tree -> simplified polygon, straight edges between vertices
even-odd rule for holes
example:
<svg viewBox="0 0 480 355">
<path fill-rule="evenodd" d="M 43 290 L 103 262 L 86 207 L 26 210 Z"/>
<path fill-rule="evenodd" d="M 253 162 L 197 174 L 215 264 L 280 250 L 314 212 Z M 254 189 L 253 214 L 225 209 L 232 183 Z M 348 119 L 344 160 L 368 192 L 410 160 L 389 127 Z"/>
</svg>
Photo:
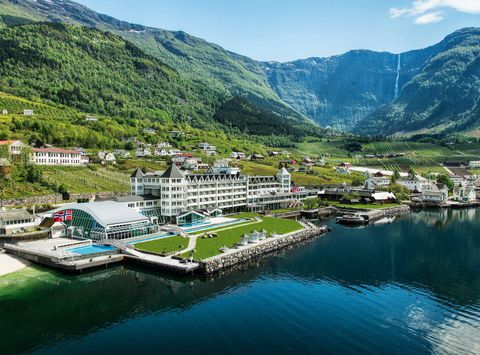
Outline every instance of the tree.
<svg viewBox="0 0 480 355">
<path fill-rule="evenodd" d="M 400 174 L 398 170 L 396 168 L 393 172 L 393 174 L 391 178 L 391 183 L 394 184 L 395 184 L 398 179 L 400 178 Z"/>
<path fill-rule="evenodd" d="M 410 191 L 405 187 L 401 185 L 394 183 L 390 185 L 390 191 L 394 193 L 395 196 L 398 201 L 408 200 L 410 197 Z"/>
<path fill-rule="evenodd" d="M 453 181 L 448 175 L 444 174 L 437 176 L 437 182 L 445 184 L 448 188 L 449 192 L 453 191 L 454 186 L 454 182 Z"/>
<path fill-rule="evenodd" d="M 352 182 L 352 186 L 357 186 L 355 187 L 362 186 L 363 186 L 365 181 L 364 180 L 363 178 L 359 176 L 355 176 L 354 178 L 353 176 Z"/>
<path fill-rule="evenodd" d="M 409 175 L 413 177 L 413 176 L 417 175 L 416 174 L 415 170 L 411 167 L 409 167 L 408 172 Z"/>
</svg>

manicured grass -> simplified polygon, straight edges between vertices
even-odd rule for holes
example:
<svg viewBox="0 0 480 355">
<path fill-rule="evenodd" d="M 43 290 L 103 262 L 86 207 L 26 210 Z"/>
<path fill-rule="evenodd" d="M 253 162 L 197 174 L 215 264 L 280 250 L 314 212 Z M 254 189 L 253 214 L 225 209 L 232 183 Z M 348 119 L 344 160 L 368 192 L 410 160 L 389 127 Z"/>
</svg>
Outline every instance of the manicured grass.
<svg viewBox="0 0 480 355">
<path fill-rule="evenodd" d="M 172 237 L 167 237 L 155 240 L 135 244 L 135 249 L 162 254 L 165 253 L 170 253 L 182 250 L 188 247 L 189 239 L 179 236 L 170 236 Z"/>
<path fill-rule="evenodd" d="M 205 259 L 220 254 L 219 249 L 224 246 L 231 247 L 240 241 L 241 237 L 244 233 L 249 233 L 255 230 L 260 231 L 264 228 L 269 233 L 285 234 L 300 230 L 303 228 L 297 221 L 293 220 L 264 217 L 261 222 L 252 225 L 238 226 L 240 227 L 217 231 L 217 237 L 203 239 L 198 237 L 195 251 L 193 255 L 195 260 Z M 191 252 L 181 255 L 185 257 L 190 257 Z"/>
<path fill-rule="evenodd" d="M 250 220 L 238 223 L 234 223 L 227 225 L 223 225 L 218 227 L 214 227 L 206 229 L 189 232 L 187 232 L 188 235 L 192 235 L 208 233 L 227 228 L 232 227 L 239 226 L 247 224 L 254 222 L 254 220 L 252 219 Z M 237 219 L 239 218 L 234 218 Z"/>
</svg>

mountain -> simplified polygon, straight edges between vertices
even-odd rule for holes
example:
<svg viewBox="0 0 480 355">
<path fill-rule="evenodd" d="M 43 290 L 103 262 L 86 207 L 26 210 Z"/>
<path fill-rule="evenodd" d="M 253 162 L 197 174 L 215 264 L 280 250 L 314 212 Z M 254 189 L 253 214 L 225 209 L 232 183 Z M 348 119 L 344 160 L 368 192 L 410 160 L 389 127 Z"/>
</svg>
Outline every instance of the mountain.
<svg viewBox="0 0 480 355">
<path fill-rule="evenodd" d="M 214 119 L 233 131 L 252 133 L 273 129 L 274 134 L 281 135 L 287 132 L 292 136 L 321 133 L 306 116 L 322 125 L 363 134 L 398 134 L 474 132 L 479 125 L 478 62 L 478 28 L 459 30 L 433 46 L 397 54 L 364 50 L 353 50 L 341 55 L 324 58 L 309 58 L 286 63 L 260 62 L 226 50 L 214 44 L 180 31 L 175 32 L 128 23 L 93 11 L 84 6 L 68 0 L 0 0 L 0 25 L 24 24 L 33 21 L 61 22 L 86 26 L 113 33 L 132 43 L 146 53 L 178 73 L 179 78 L 190 85 L 197 99 L 205 101 L 193 87 L 203 85 L 208 96 L 207 103 L 202 103 L 206 120 Z M 259 124 L 253 122 L 258 119 L 266 121 Z"/>
<path fill-rule="evenodd" d="M 85 27 L 67 25 L 59 23 L 33 23 L 19 26 L 10 26 L 0 29 L 0 80 L 3 91 L 29 99 L 39 98 L 44 101 L 76 108 L 83 111 L 113 116 L 136 118 L 145 117 L 167 123 L 173 120 L 195 122 L 199 125 L 206 124 L 219 103 L 216 95 L 202 85 L 182 78 L 174 69 L 145 53 L 130 43 L 113 34 Z"/>
<path fill-rule="evenodd" d="M 480 28 L 465 28 L 450 35 L 437 45 L 437 49 L 441 49 L 429 58 L 412 79 L 405 83 L 397 99 L 383 106 L 357 125 L 356 130 L 363 133 L 394 134 L 436 133 L 477 132 L 480 124 Z"/>
<path fill-rule="evenodd" d="M 310 129 L 315 129 L 310 121 L 283 102 L 272 89 L 260 64 L 253 60 L 227 51 L 219 46 L 181 31 L 168 31 L 125 22 L 106 15 L 100 14 L 84 6 L 69 0 L 0 0 L 0 14 L 4 18 L 3 22 L 8 24 L 29 21 L 40 21 L 61 22 L 71 24 L 77 24 L 112 32 L 131 42 L 144 51 L 175 69 L 185 77 L 201 82 L 211 90 L 221 97 L 232 98 L 236 96 L 242 96 L 260 108 L 274 113 L 298 124 L 305 125 Z"/>
</svg>

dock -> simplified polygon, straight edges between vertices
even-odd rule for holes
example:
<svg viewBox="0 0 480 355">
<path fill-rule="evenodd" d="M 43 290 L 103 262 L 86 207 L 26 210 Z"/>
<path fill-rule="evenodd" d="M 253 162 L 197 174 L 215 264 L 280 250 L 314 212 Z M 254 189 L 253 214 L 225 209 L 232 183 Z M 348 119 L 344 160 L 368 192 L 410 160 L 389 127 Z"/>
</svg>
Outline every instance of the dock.
<svg viewBox="0 0 480 355">
<path fill-rule="evenodd" d="M 356 211 L 352 209 L 338 209 L 338 212 L 342 214 L 337 218 L 337 223 L 348 225 L 366 225 L 387 218 L 392 217 L 410 212 L 410 206 L 406 205 L 399 205 L 399 206 L 384 208 L 365 210 Z"/>
</svg>

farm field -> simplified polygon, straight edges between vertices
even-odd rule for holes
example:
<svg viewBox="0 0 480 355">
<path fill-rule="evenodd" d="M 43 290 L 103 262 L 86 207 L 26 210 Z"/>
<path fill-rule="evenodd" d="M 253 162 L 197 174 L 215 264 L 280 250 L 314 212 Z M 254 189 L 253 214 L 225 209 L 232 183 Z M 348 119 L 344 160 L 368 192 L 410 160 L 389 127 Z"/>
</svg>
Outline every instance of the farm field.
<svg viewBox="0 0 480 355">
<path fill-rule="evenodd" d="M 99 168 L 95 171 L 85 167 L 42 167 L 43 175 L 46 181 L 64 185 L 69 193 L 80 193 L 103 192 L 109 191 L 114 192 L 125 192 L 129 191 L 129 174 L 104 168 Z"/>
<path fill-rule="evenodd" d="M 395 170 L 407 172 L 410 166 L 419 174 L 424 175 L 430 173 L 447 173 L 442 165 L 445 160 L 456 160 L 466 162 L 470 160 L 478 160 L 480 157 L 480 143 L 465 143 L 454 145 L 448 147 L 427 143 L 390 141 L 374 142 L 362 144 L 362 151 L 357 153 L 353 153 L 346 151 L 343 147 L 345 143 L 341 141 L 335 141 L 333 142 L 324 142 L 304 143 L 298 144 L 296 148 L 291 150 L 294 154 L 306 154 L 314 157 L 317 156 L 325 155 L 325 159 L 328 164 L 335 165 L 343 161 L 349 162 L 354 165 L 389 170 Z M 394 153 L 404 153 L 405 155 L 401 157 L 389 158 L 365 158 L 364 155 L 375 154 L 391 154 Z"/>
</svg>

